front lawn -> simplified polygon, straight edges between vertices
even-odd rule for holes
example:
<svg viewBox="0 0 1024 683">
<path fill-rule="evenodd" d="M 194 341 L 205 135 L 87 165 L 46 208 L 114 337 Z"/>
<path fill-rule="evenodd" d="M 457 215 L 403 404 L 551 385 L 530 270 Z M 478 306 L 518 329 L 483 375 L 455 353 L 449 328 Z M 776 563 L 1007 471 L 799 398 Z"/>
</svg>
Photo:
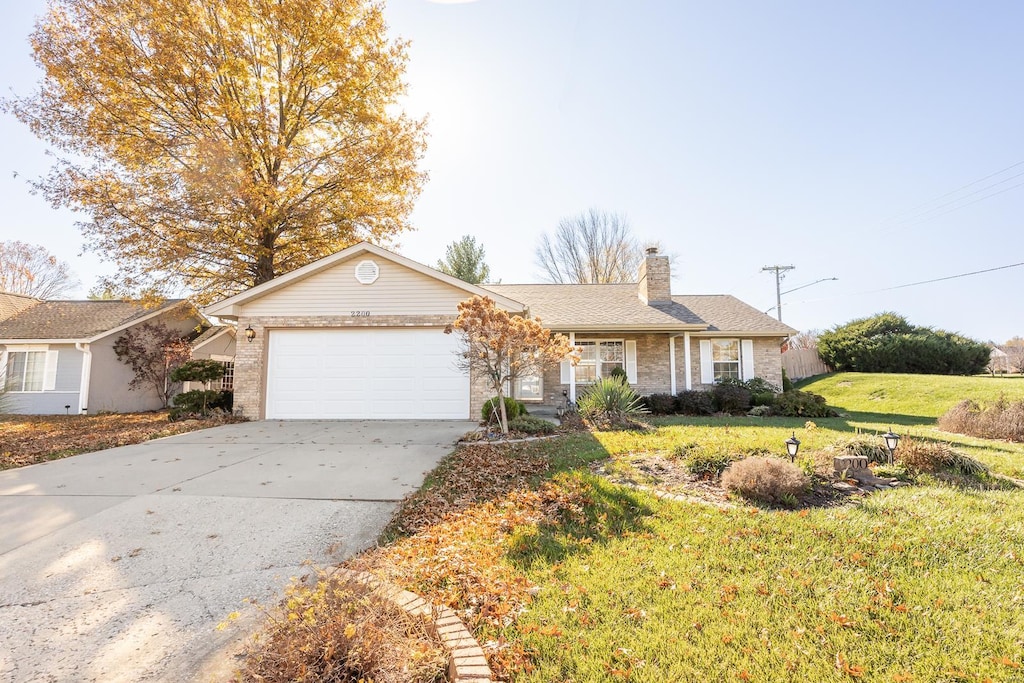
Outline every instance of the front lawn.
<svg viewBox="0 0 1024 683">
<path fill-rule="evenodd" d="M 97 450 L 138 443 L 165 436 L 197 430 L 224 423 L 224 419 L 214 420 L 189 420 L 169 423 L 167 411 L 159 412 L 91 415 L 87 416 L 23 415 L 0 415 L 0 470 L 23 466 Z"/>
<path fill-rule="evenodd" d="M 847 406 L 813 385 L 843 409 L 843 417 L 822 419 L 724 417 L 655 419 L 651 430 L 582 433 L 515 446 L 473 445 L 455 451 L 432 475 L 423 489 L 405 502 L 383 545 L 350 563 L 456 610 L 480 641 L 498 678 L 517 681 L 978 681 L 1024 681 L 1024 487 L 1004 478 L 956 479 L 965 489 L 925 475 L 916 484 L 784 511 L 751 506 L 738 499 L 683 502 L 656 497 L 652 492 L 615 483 L 610 477 L 665 488 L 674 484 L 638 468 L 700 448 L 740 454 L 784 454 L 783 441 L 795 431 L 802 442 L 801 454 L 829 463 L 828 447 L 855 438 L 875 440 L 890 427 L 913 440 L 943 440 L 979 459 L 1000 475 L 1024 477 L 1024 446 L 938 432 L 933 423 L 945 395 L 909 386 L 880 410 L 866 410 L 852 399 Z"/>
</svg>

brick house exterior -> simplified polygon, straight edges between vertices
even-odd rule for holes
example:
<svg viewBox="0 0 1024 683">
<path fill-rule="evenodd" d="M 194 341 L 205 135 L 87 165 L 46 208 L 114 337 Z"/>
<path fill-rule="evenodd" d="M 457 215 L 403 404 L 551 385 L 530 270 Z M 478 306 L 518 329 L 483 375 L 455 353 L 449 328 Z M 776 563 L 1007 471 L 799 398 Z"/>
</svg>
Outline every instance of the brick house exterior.
<svg viewBox="0 0 1024 683">
<path fill-rule="evenodd" d="M 236 323 L 238 332 L 234 370 L 235 411 L 250 418 L 404 418 L 475 419 L 490 393 L 484 382 L 457 370 L 457 335 L 443 335 L 444 326 L 456 318 L 458 303 L 474 295 L 488 296 L 509 313 L 537 317 L 543 325 L 588 351 L 588 359 L 575 368 L 567 362 L 551 368 L 537 381 L 513 389 L 523 401 L 553 405 L 584 390 L 590 379 L 608 374 L 615 365 L 623 368 L 638 394 L 669 393 L 710 387 L 719 376 L 760 377 L 781 386 L 781 343 L 794 330 L 730 296 L 672 296 L 669 259 L 650 249 L 634 283 L 603 285 L 471 285 L 373 245 L 362 243 L 206 308 L 206 314 Z"/>
</svg>

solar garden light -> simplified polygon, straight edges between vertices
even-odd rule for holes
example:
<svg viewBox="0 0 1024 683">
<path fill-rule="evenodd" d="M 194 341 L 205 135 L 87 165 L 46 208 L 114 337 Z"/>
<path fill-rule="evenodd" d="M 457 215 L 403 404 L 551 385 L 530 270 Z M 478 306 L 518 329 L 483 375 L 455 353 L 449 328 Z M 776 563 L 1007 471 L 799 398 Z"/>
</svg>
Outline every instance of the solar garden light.
<svg viewBox="0 0 1024 683">
<path fill-rule="evenodd" d="M 889 454 L 889 464 L 892 465 L 894 461 L 894 453 L 898 446 L 901 437 L 892 432 L 890 425 L 888 432 L 883 435 L 885 446 Z"/>
<path fill-rule="evenodd" d="M 254 329 L 249 325 L 244 331 L 245 336 L 246 340 L 250 343 L 254 340 L 256 334 Z"/>
<path fill-rule="evenodd" d="M 792 436 L 784 442 L 786 446 L 787 452 L 792 462 L 795 462 L 795 458 L 799 450 L 800 444 L 801 443 L 795 436 L 795 431 Z"/>
</svg>

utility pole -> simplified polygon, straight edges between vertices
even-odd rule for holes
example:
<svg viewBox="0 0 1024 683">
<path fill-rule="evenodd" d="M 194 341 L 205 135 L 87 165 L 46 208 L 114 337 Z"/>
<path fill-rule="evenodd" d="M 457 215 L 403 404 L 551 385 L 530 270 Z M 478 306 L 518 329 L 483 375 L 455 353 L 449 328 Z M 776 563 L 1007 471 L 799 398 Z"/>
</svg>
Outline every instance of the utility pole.
<svg viewBox="0 0 1024 683">
<path fill-rule="evenodd" d="M 776 307 L 778 320 L 782 322 L 781 289 L 781 283 L 784 272 L 795 269 L 795 266 L 789 265 L 787 266 L 775 265 L 773 266 L 766 266 L 762 268 L 762 272 L 767 271 L 774 271 L 776 279 L 777 303 Z"/>
</svg>

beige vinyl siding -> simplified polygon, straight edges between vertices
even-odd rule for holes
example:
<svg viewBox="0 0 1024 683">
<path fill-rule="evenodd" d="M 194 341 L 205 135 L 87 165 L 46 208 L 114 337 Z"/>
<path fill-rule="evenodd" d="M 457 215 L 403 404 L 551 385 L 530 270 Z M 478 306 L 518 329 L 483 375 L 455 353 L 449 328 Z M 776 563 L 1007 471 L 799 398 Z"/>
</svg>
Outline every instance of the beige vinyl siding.
<svg viewBox="0 0 1024 683">
<path fill-rule="evenodd" d="M 333 267 L 266 295 L 244 305 L 244 315 L 248 317 L 265 316 L 350 316 L 358 312 L 367 312 L 370 317 L 387 315 L 456 315 L 458 302 L 470 297 L 466 292 L 397 264 L 366 254 L 360 254 Z M 379 267 L 379 277 L 371 284 L 362 284 L 355 279 L 355 268 L 362 260 L 373 260 Z"/>
</svg>

